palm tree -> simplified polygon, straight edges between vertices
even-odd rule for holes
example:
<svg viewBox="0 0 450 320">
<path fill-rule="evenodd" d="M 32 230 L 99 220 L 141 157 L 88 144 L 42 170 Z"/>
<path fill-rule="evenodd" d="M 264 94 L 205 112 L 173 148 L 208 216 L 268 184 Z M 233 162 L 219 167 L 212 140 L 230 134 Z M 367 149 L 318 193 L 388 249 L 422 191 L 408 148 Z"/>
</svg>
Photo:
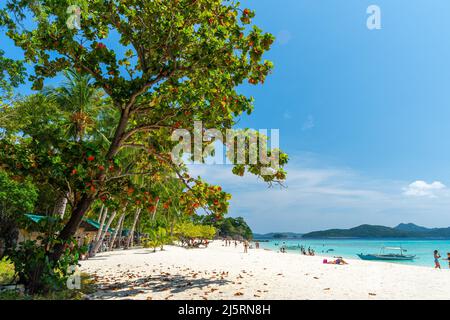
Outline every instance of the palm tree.
<svg viewBox="0 0 450 320">
<path fill-rule="evenodd" d="M 68 70 L 64 72 L 65 81 L 63 86 L 58 88 L 45 88 L 44 95 L 49 99 L 56 103 L 61 111 L 66 114 L 67 122 L 65 130 L 68 135 L 76 141 L 81 142 L 86 135 L 95 128 L 96 119 L 99 115 L 101 106 L 100 104 L 103 93 L 92 86 L 92 78 L 87 75 L 82 75 L 72 70 Z M 70 196 L 67 190 L 60 191 L 60 193 L 53 211 L 53 214 L 63 219 L 68 200 Z"/>
<path fill-rule="evenodd" d="M 82 141 L 84 136 L 93 129 L 96 119 L 99 115 L 101 106 L 100 104 L 103 93 L 95 88 L 92 84 L 93 80 L 90 76 L 80 74 L 72 70 L 68 70 L 64 72 L 65 81 L 63 86 L 58 88 L 48 88 L 43 91 L 47 96 L 57 102 L 62 111 L 66 112 L 68 116 L 69 122 L 66 129 L 67 133 L 77 141 Z"/>
</svg>

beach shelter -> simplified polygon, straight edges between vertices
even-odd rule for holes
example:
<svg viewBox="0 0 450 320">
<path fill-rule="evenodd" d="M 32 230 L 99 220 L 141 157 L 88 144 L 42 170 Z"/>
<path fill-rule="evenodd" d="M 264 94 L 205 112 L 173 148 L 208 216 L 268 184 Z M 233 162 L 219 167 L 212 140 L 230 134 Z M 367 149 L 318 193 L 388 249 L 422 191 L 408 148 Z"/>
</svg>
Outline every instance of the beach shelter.
<svg viewBox="0 0 450 320">
<path fill-rule="evenodd" d="M 21 243 L 28 240 L 33 241 L 37 240 L 38 237 L 43 234 L 31 227 L 27 228 L 23 227 L 25 228 L 20 228 L 19 231 L 17 242 Z M 34 223 L 38 224 L 44 221 L 53 221 L 55 220 L 51 217 L 43 215 L 39 215 L 34 213 L 24 214 L 25 220 L 31 222 L 33 225 Z"/>
<path fill-rule="evenodd" d="M 82 240 L 86 239 L 88 242 L 95 238 L 100 227 L 100 223 L 88 218 L 84 218 L 80 225 L 80 226 L 75 235 L 75 238 Z M 36 240 L 41 233 L 32 229 L 34 228 L 24 229 L 19 229 L 19 236 L 18 241 L 19 243 L 28 240 Z M 30 213 L 24 215 L 29 221 L 38 224 L 44 221 L 57 221 L 54 217 L 36 214 L 34 213 Z M 111 235 L 115 229 L 109 228 L 106 235 Z"/>
</svg>

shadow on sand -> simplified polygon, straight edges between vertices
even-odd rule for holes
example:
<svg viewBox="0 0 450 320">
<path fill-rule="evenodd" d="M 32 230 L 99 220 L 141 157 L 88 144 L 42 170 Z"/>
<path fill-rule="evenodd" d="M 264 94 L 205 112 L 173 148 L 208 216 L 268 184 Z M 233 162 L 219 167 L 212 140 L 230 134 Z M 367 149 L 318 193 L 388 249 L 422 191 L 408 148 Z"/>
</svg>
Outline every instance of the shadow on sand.
<svg viewBox="0 0 450 320">
<path fill-rule="evenodd" d="M 98 299 L 112 299 L 131 298 L 140 294 L 148 294 L 166 292 L 169 294 L 174 294 L 183 292 L 194 289 L 210 289 L 213 285 L 217 291 L 217 286 L 223 286 L 231 283 L 231 281 L 223 279 L 217 279 L 195 278 L 178 275 L 156 275 L 148 277 L 125 281 L 120 281 L 114 284 L 100 285 L 99 290 L 91 296 L 91 298 Z"/>
</svg>

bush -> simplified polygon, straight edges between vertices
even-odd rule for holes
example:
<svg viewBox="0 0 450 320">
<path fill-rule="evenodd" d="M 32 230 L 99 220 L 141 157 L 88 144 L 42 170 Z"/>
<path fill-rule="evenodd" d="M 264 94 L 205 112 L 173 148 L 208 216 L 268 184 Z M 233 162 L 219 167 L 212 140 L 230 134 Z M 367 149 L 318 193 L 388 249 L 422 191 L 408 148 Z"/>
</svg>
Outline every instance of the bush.
<svg viewBox="0 0 450 320">
<path fill-rule="evenodd" d="M 45 249 L 50 246 L 49 240 L 39 239 L 42 242 L 28 240 L 20 244 L 13 252 L 10 256 L 12 262 L 20 284 L 24 284 L 28 292 L 32 294 L 37 293 L 47 293 L 51 291 L 57 291 L 65 289 L 68 277 L 74 273 L 70 269 L 71 266 L 77 265 L 79 257 L 79 249 L 75 243 L 67 244 L 65 252 L 57 262 L 52 262 L 50 258 L 50 252 Z"/>
<path fill-rule="evenodd" d="M 14 265 L 10 260 L 9 258 L 5 257 L 4 258 L 0 260 L 0 285 L 8 285 L 13 283 L 16 278 Z"/>
<path fill-rule="evenodd" d="M 85 299 L 86 295 L 94 293 L 97 289 L 97 288 L 93 280 L 88 274 L 82 273 L 81 276 L 81 290 L 73 290 L 67 289 L 59 290 L 54 292 L 50 292 L 43 294 L 35 294 L 31 295 L 15 290 L 11 290 L 0 292 L 0 300 L 80 300 Z"/>
<path fill-rule="evenodd" d="M 176 225 L 175 230 L 175 234 L 181 242 L 183 246 L 195 247 L 208 242 L 205 240 L 209 240 L 213 239 L 216 233 L 216 229 L 214 227 L 206 225 L 198 225 L 191 222 L 185 222 L 180 224 Z M 201 242 L 197 242 L 198 239 Z"/>
<path fill-rule="evenodd" d="M 173 240 L 166 228 L 159 227 L 157 230 L 150 230 L 149 233 L 149 237 L 143 240 L 145 249 L 146 248 L 153 248 L 154 252 L 156 251 L 156 248 L 160 247 L 162 252 L 164 245 L 172 243 Z"/>
<path fill-rule="evenodd" d="M 33 184 L 30 181 L 21 179 L 17 177 L 12 178 L 4 171 L 0 169 L 0 259 L 5 248 L 7 250 L 12 248 L 18 235 L 18 222 L 25 212 L 31 212 L 34 208 L 34 204 L 38 195 L 37 190 Z"/>
</svg>

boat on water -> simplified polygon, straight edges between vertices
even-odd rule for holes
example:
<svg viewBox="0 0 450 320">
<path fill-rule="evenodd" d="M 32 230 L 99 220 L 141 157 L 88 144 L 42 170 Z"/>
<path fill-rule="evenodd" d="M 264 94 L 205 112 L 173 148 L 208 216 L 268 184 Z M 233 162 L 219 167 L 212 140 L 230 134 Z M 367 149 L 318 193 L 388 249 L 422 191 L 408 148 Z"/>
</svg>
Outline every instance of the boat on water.
<svg viewBox="0 0 450 320">
<path fill-rule="evenodd" d="M 392 261 L 409 261 L 413 260 L 417 256 L 413 255 L 403 254 L 408 251 L 407 250 L 400 247 L 382 247 L 379 254 L 358 254 L 358 257 L 363 260 L 369 260 Z M 391 251 L 391 253 L 386 253 L 386 251 Z"/>
</svg>

